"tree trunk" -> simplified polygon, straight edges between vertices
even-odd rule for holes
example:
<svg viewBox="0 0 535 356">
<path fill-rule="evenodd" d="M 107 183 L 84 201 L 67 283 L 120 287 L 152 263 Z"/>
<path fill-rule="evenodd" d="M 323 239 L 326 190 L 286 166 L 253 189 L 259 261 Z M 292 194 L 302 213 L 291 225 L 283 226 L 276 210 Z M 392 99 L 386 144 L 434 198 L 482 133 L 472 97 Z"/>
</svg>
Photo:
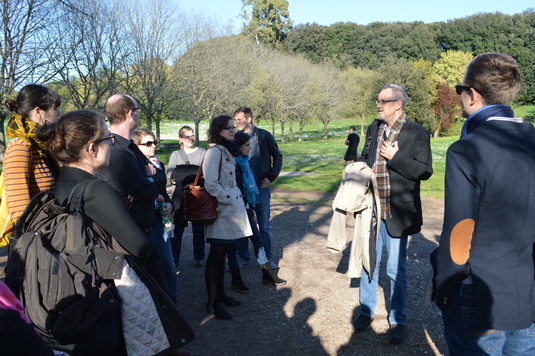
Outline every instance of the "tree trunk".
<svg viewBox="0 0 535 356">
<path fill-rule="evenodd" d="M 281 130 L 281 134 L 280 141 L 282 143 L 286 143 L 285 138 L 285 128 L 284 126 L 285 124 L 282 120 L 280 123 Z"/>
<path fill-rule="evenodd" d="M 272 127 L 272 134 L 275 138 L 275 128 L 276 122 L 275 118 L 273 118 L 271 119 Z"/>
<path fill-rule="evenodd" d="M 305 124 L 304 123 L 300 123 L 299 125 L 299 129 L 298 142 L 302 142 L 303 132 Z"/>
<path fill-rule="evenodd" d="M 323 134 L 322 138 L 323 140 L 327 140 L 328 128 L 329 121 L 323 121 L 324 126 L 323 130 Z"/>
<path fill-rule="evenodd" d="M 289 141 L 293 141 L 294 140 L 293 129 L 293 120 L 290 120 L 289 125 L 289 135 L 288 139 Z"/>
</svg>

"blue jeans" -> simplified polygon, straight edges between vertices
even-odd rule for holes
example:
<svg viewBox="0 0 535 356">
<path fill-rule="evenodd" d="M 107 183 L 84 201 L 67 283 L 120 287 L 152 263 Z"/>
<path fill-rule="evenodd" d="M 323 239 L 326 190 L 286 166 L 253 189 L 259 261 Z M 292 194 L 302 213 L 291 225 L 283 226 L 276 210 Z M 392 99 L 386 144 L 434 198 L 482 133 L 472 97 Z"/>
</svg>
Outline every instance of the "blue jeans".
<svg viewBox="0 0 535 356">
<path fill-rule="evenodd" d="M 173 297 L 177 297 L 177 290 L 176 269 L 174 264 L 170 239 L 164 240 L 165 227 L 161 219 L 159 212 L 158 211 L 153 225 L 153 229 L 155 245 L 158 251 L 160 257 L 161 265 L 163 269 L 163 275 L 165 279 L 166 285 L 165 291 L 168 296 Z"/>
<path fill-rule="evenodd" d="M 261 239 L 267 257 L 270 261 L 272 256 L 271 245 L 271 236 L 270 213 L 270 201 L 271 197 L 270 188 L 258 188 L 259 192 L 259 200 L 254 209 L 257 215 L 257 221 Z M 245 259 L 250 259 L 250 256 L 248 248 L 248 241 L 243 242 L 238 244 L 238 252 L 239 256 Z"/>
<path fill-rule="evenodd" d="M 535 324 L 533 324 L 527 329 L 515 330 L 482 329 L 475 326 L 476 319 L 475 308 L 476 304 L 473 291 L 473 285 L 461 284 L 457 290 L 449 309 L 442 310 L 442 314 L 444 325 L 444 335 L 451 355 L 465 355 L 469 356 L 488 355 L 535 355 Z"/>
<path fill-rule="evenodd" d="M 391 310 L 389 314 L 389 321 L 390 325 L 397 324 L 406 325 L 406 314 L 407 282 L 406 259 L 407 237 L 395 238 L 388 234 L 385 221 L 381 219 L 379 234 L 377 244 L 377 258 L 372 280 L 369 279 L 367 273 L 363 270 L 360 285 L 360 302 L 361 314 L 371 317 L 373 317 L 377 303 L 377 291 L 381 258 L 384 246 L 386 247 L 387 257 L 386 272 L 391 281 L 390 296 L 390 302 Z"/>
</svg>

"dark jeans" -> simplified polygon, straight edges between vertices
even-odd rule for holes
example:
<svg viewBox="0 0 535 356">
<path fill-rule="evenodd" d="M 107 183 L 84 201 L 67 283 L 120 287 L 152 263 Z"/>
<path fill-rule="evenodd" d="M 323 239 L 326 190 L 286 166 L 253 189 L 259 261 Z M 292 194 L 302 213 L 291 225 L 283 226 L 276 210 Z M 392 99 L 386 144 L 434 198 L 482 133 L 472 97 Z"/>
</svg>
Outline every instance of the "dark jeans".
<svg viewBox="0 0 535 356">
<path fill-rule="evenodd" d="M 152 229 L 151 229 L 145 233 L 145 237 L 149 240 L 151 247 L 151 254 L 147 262 L 146 267 L 148 271 L 163 290 L 166 291 L 168 290 L 167 284 L 164 272 L 163 266 L 158 247 L 158 243 L 157 237 Z"/>
<path fill-rule="evenodd" d="M 448 309 L 442 310 L 442 314 L 444 325 L 444 335 L 451 356 L 461 355 L 464 356 L 485 356 L 489 355 L 493 356 L 504 355 L 535 355 L 535 323 L 525 329 L 513 330 L 481 329 L 475 326 L 476 316 L 475 310 L 476 300 L 474 296 L 473 285 L 465 284 L 461 284 L 458 289 Z"/>
<path fill-rule="evenodd" d="M 160 259 L 167 288 L 165 290 L 169 297 L 177 297 L 177 288 L 176 269 L 174 264 L 170 239 L 167 235 L 166 227 L 161 220 L 158 211 L 158 215 L 155 219 L 155 222 L 153 226 L 153 230 L 158 251 L 160 255 Z M 165 239 L 167 236 L 167 242 Z"/>
<path fill-rule="evenodd" d="M 251 219 L 254 217 L 253 211 L 251 209 L 247 209 L 250 224 L 253 234 L 251 236 L 238 239 L 236 244 L 232 245 L 228 252 L 228 265 L 230 269 L 239 268 L 237 260 L 238 256 L 238 250 L 242 249 L 248 250 L 248 241 L 251 240 L 256 257 L 258 257 L 258 252 L 261 247 L 264 247 L 262 238 L 258 229 L 257 222 Z"/>
<path fill-rule="evenodd" d="M 204 260 L 205 254 L 204 224 L 198 223 L 192 223 L 193 241 L 193 252 L 194 260 Z M 174 264 L 178 267 L 180 258 L 183 235 L 186 225 L 180 224 L 178 225 L 174 225 L 174 237 L 170 239 L 173 254 Z"/>
</svg>

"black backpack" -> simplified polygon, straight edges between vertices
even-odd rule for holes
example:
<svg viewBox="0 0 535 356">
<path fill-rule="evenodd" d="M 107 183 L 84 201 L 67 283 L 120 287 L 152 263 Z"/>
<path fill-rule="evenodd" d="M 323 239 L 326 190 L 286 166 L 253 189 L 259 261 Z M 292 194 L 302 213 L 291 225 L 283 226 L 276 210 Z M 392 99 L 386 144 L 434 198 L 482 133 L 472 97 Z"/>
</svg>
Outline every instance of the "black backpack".
<svg viewBox="0 0 535 356">
<path fill-rule="evenodd" d="M 6 269 L 6 283 L 21 301 L 25 308 L 25 313 L 44 337 L 56 348 L 65 350 L 92 347 L 101 351 L 109 347 L 114 348 L 112 340 L 121 340 L 120 308 L 121 304 L 113 279 L 121 272 L 125 255 L 111 249 L 111 239 L 107 233 L 90 219 L 76 210 L 70 211 L 58 202 L 51 191 L 43 191 L 34 197 L 18 221 L 13 235 L 15 244 L 11 249 Z M 75 191 L 82 196 L 88 182 L 84 182 L 76 186 L 71 193 L 69 203 Z M 96 334 L 101 334 L 106 345 L 93 345 Z"/>
</svg>

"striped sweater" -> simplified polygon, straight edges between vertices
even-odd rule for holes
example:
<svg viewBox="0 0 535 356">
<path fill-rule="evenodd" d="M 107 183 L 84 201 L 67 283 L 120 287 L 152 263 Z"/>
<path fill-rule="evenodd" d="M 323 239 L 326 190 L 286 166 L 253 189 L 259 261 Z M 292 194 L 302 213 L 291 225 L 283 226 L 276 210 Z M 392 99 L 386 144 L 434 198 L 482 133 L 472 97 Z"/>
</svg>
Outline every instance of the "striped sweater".
<svg viewBox="0 0 535 356">
<path fill-rule="evenodd" d="M 52 189 L 55 184 L 55 179 L 53 174 L 43 158 L 39 154 L 35 148 L 30 147 L 23 141 L 19 139 L 14 139 L 10 141 L 6 150 L 3 166 L 4 179 L 9 211 L 12 219 L 16 222 L 28 204 L 32 197 L 43 190 Z"/>
</svg>

